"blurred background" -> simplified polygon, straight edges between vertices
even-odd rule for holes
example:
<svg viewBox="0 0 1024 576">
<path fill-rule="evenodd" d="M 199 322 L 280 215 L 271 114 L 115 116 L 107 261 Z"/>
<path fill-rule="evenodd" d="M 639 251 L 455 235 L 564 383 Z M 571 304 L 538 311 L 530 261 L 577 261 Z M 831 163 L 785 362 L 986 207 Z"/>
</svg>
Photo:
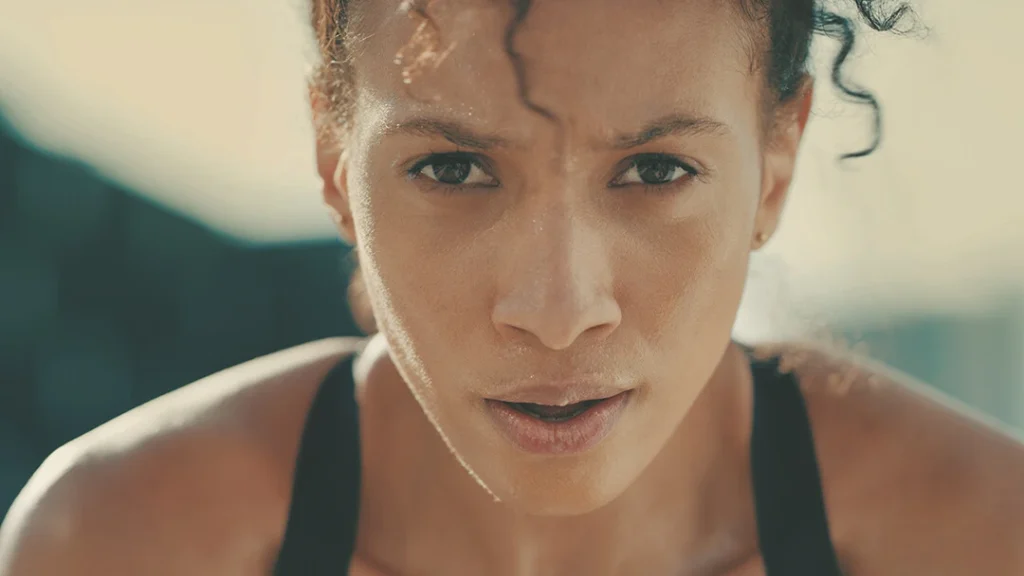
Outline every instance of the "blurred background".
<svg viewBox="0 0 1024 576">
<path fill-rule="evenodd" d="M 304 81 L 312 52 L 301 0 L 115 0 L 27 2 L 0 0 L 0 512 L 5 510 L 31 473 L 53 449 L 123 411 L 232 364 L 315 338 L 358 333 L 345 302 L 347 248 L 337 241 L 319 199 Z M 820 77 L 815 109 L 783 228 L 765 251 L 756 255 L 736 334 L 743 339 L 802 337 L 847 342 L 1015 429 L 1024 427 L 1024 183 L 1015 169 L 1024 151 L 1024 82 L 1016 72 L 1023 47 L 1016 26 L 1024 17 L 1024 4 L 1010 0 L 919 0 L 917 4 L 926 32 L 899 39 L 866 35 L 848 72 L 855 81 L 875 91 L 884 106 L 885 138 L 880 152 L 865 160 L 839 164 L 836 157 L 869 141 L 870 115 L 835 98 L 823 68 L 835 48 L 824 41 L 814 49 Z"/>
</svg>

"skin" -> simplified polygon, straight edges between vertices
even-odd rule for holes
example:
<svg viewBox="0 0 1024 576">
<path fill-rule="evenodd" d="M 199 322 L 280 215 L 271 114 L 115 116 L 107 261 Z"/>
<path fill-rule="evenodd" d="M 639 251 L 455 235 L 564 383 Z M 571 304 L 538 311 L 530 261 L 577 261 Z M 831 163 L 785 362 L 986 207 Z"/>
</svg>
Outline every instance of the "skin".
<svg viewBox="0 0 1024 576">
<path fill-rule="evenodd" d="M 318 142 L 324 197 L 346 239 L 357 246 L 380 335 L 366 341 L 343 339 L 312 343 L 228 370 L 145 405 L 58 450 L 34 476 L 0 528 L 0 576 L 39 574 L 266 574 L 283 535 L 295 457 L 306 410 L 323 376 L 343 356 L 356 353 L 357 398 L 361 412 L 364 487 L 356 558 L 350 573 L 359 576 L 620 574 L 761 575 L 748 465 L 752 395 L 748 358 L 729 340 L 751 253 L 777 225 L 812 102 L 810 83 L 767 124 L 762 116 L 762 79 L 751 68 L 749 45 L 737 14 L 713 0 L 612 2 L 607 0 L 536 2 L 515 43 L 528 65 L 530 99 L 559 119 L 555 123 L 523 106 L 501 39 L 510 13 L 483 0 L 449 0 L 431 9 L 444 43 L 455 43 L 443 62 L 407 87 L 393 61 L 417 26 L 393 0 L 361 3 L 353 62 L 359 82 L 351 132 L 340 142 Z M 1009 574 L 1024 571 L 1024 449 L 1019 442 L 879 367 L 816 349 L 784 344 L 778 349 L 796 364 L 815 435 L 832 535 L 847 574 Z M 582 455 L 541 457 L 522 453 L 502 438 L 483 410 L 483 399 L 532 381 L 577 375 L 634 388 L 633 400 L 609 437 Z M 630 159 L 656 153 L 698 170 L 670 184 L 644 187 Z M 427 155 L 459 151 L 481 159 L 468 184 L 445 188 L 434 181 L 441 164 L 422 165 Z M 643 144 L 627 140 L 666 117 L 705 118 L 700 130 L 675 130 Z"/>
<path fill-rule="evenodd" d="M 438 3 L 435 19 L 443 37 L 457 45 L 437 71 L 424 75 L 407 91 L 391 58 L 413 33 L 415 21 L 394 11 L 397 3 L 373 2 L 355 17 L 373 35 L 354 47 L 355 74 L 361 85 L 344 163 L 325 158 L 326 202 L 338 215 L 344 237 L 357 245 L 375 316 L 403 378 L 450 446 L 487 489 L 522 512 L 543 515 L 581 514 L 599 508 L 621 494 L 656 457 L 711 376 L 729 341 L 756 231 L 772 231 L 793 171 L 795 152 L 810 101 L 809 90 L 788 112 L 794 118 L 770 149 L 762 145 L 759 82 L 749 74 L 750 63 L 733 11 L 711 1 L 674 3 L 657 11 L 612 1 L 584 11 L 578 3 L 537 3 L 520 36 L 522 55 L 530 64 L 531 98 L 561 120 L 555 124 L 522 105 L 501 39 L 510 14 L 493 3 L 472 0 Z M 587 456 L 541 459 L 525 455 L 500 438 L 480 400 L 526 384 L 577 377 L 637 389 L 615 435 Z M 410 178 L 408 170 L 433 152 L 476 153 L 482 160 L 470 178 L 476 185 L 441 186 L 426 173 Z M 613 184 L 637 179 L 628 161 L 642 154 L 664 154 L 701 170 L 697 177 L 678 169 L 679 179 L 669 185 Z M 621 145 L 670 117 L 701 118 L 720 127 L 672 133 L 635 147 Z M 437 122 L 490 144 L 482 149 L 431 132 L 424 122 Z M 690 54 L 690 58 L 666 61 L 664 53 Z M 595 40 L 614 34 L 623 40 L 602 43 Z"/>
</svg>

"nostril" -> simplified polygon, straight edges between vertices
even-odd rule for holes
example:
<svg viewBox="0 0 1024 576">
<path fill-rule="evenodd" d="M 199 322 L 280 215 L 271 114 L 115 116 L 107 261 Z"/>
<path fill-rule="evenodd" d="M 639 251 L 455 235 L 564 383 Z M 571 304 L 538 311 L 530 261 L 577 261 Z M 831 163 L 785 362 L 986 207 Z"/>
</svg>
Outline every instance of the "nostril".
<svg viewBox="0 0 1024 576">
<path fill-rule="evenodd" d="M 572 323 L 556 318 L 549 318 L 530 324 L 515 324 L 508 322 L 495 321 L 494 325 L 501 337 L 510 342 L 528 342 L 532 345 L 540 345 L 551 350 L 563 350 L 572 346 L 582 338 L 589 340 L 603 340 L 613 333 L 619 325 L 618 321 L 597 324 L 580 322 Z"/>
</svg>

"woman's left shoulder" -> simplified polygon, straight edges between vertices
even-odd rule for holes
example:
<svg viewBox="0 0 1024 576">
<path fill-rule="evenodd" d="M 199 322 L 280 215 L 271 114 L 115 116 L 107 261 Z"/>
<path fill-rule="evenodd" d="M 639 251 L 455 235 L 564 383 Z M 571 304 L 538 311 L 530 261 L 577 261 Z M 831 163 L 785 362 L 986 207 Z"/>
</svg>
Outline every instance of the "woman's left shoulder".
<svg viewBox="0 0 1024 576">
<path fill-rule="evenodd" d="M 782 370 L 791 370 L 798 376 L 812 426 L 836 546 L 843 549 L 851 574 L 1024 574 L 1024 441 L 1019 433 L 909 377 L 858 354 L 818 346 L 790 344 L 776 348 Z"/>
</svg>

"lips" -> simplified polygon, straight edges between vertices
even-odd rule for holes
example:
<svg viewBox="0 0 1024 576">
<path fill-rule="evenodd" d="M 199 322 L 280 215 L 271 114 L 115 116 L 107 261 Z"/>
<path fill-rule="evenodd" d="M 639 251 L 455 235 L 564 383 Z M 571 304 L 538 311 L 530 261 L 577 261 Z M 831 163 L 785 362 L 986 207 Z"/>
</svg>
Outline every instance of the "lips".
<svg viewBox="0 0 1024 576">
<path fill-rule="evenodd" d="M 493 396 L 489 399 L 514 404 L 529 404 L 543 406 L 563 407 L 579 403 L 591 401 L 598 401 L 613 397 L 629 389 L 617 386 L 598 385 L 583 381 L 563 381 L 563 382 L 519 388 L 513 391 Z"/>
<path fill-rule="evenodd" d="M 507 440 L 523 451 L 536 454 L 556 455 L 577 454 L 591 449 L 609 435 L 628 405 L 633 393 L 627 390 L 604 397 L 592 397 L 584 401 L 553 404 L 530 402 L 514 402 L 490 399 L 486 402 L 490 416 Z M 561 390 L 561 397 L 565 398 L 565 390 Z"/>
</svg>

